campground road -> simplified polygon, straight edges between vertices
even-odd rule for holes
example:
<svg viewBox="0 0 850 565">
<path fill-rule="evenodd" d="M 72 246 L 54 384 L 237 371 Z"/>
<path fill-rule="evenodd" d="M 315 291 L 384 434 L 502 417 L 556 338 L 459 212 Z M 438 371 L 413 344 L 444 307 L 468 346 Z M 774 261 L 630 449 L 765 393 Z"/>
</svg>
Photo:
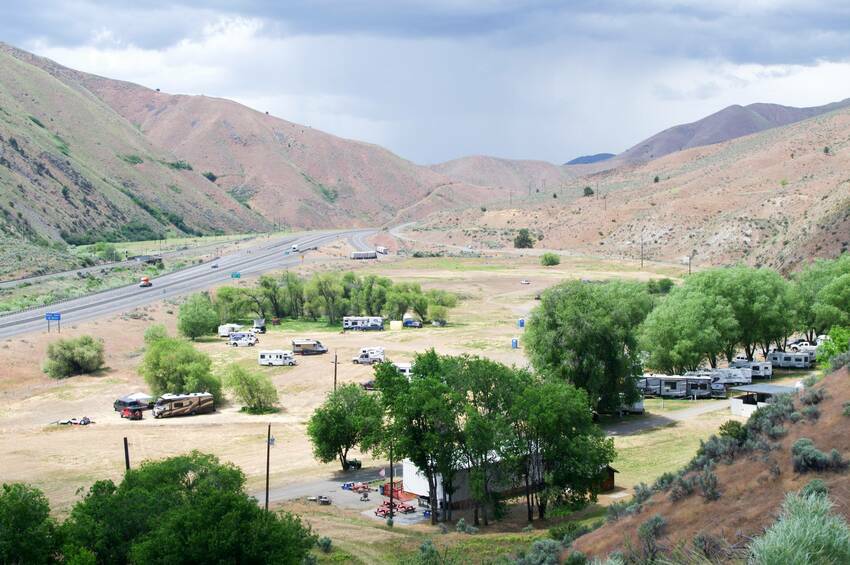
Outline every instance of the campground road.
<svg viewBox="0 0 850 565">
<path fill-rule="evenodd" d="M 121 287 L 48 306 L 0 317 L 0 339 L 45 329 L 45 316 L 46 312 L 61 312 L 62 324 L 73 324 L 133 309 L 163 299 L 172 298 L 205 289 L 230 279 L 231 273 L 238 272 L 242 275 L 253 275 L 300 264 L 300 254 L 289 253 L 292 244 L 297 244 L 301 253 L 340 239 L 347 239 L 355 247 L 364 244 L 362 239 L 376 232 L 372 229 L 356 229 L 307 233 L 302 235 L 282 237 L 252 248 L 225 255 L 216 260 L 152 279 L 153 287 L 141 288 L 135 285 Z"/>
<path fill-rule="evenodd" d="M 718 399 L 705 404 L 660 414 L 649 412 L 642 416 L 633 417 L 627 417 L 620 421 L 603 426 L 603 429 L 608 436 L 625 436 L 639 433 L 657 428 L 676 424 L 678 422 L 687 421 L 712 412 L 729 409 L 729 401 Z"/>
</svg>

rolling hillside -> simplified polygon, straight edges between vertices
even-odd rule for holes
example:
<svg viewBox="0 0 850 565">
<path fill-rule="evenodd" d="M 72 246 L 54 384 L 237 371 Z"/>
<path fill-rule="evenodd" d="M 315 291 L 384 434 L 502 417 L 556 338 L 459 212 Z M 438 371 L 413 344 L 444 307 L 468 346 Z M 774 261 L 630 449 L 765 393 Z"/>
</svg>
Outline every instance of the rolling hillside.
<svg viewBox="0 0 850 565">
<path fill-rule="evenodd" d="M 538 191 L 543 192 L 560 187 L 564 182 L 575 178 L 574 174 L 561 167 L 544 161 L 503 159 L 486 156 L 469 156 L 430 166 L 432 170 L 456 180 L 479 186 L 499 187 L 514 192 L 515 196 L 522 195 L 531 195 Z"/>
<path fill-rule="evenodd" d="M 643 164 L 606 172 L 573 181 L 554 199 L 517 208 L 476 210 L 437 215 L 421 227 L 423 236 L 437 242 L 488 247 L 509 246 L 516 229 L 527 226 L 546 238 L 537 246 L 638 259 L 643 239 L 645 258 L 678 261 L 690 256 L 697 265 L 743 262 L 789 270 L 815 256 L 833 257 L 850 246 L 850 186 L 847 173 L 850 166 L 850 110 L 844 109 L 720 144 L 686 150 Z M 592 197 L 582 197 L 584 186 L 591 186 L 595 193 Z"/>
<path fill-rule="evenodd" d="M 91 94 L 68 86 L 42 70 L 13 57 L 4 49 L 0 49 L 0 223 L 0 235 L 34 241 L 88 241 L 106 236 L 119 238 L 168 233 L 209 233 L 219 231 L 246 231 L 264 228 L 269 224 L 195 171 L 184 169 L 175 155 L 154 145 L 128 122 Z"/>
</svg>

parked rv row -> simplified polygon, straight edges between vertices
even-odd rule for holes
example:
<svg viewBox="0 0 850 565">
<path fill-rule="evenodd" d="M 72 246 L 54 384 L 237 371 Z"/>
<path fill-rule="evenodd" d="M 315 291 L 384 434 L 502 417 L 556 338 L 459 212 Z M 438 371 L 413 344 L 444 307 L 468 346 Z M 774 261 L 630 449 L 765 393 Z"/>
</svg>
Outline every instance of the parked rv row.
<svg viewBox="0 0 850 565">
<path fill-rule="evenodd" d="M 122 417 L 131 420 L 142 420 L 144 411 L 150 410 L 155 418 L 159 418 L 194 415 L 215 412 L 215 401 L 213 395 L 207 392 L 198 392 L 183 394 L 164 394 L 154 401 L 152 396 L 142 393 L 136 393 L 117 399 L 114 404 L 114 408 Z"/>
</svg>

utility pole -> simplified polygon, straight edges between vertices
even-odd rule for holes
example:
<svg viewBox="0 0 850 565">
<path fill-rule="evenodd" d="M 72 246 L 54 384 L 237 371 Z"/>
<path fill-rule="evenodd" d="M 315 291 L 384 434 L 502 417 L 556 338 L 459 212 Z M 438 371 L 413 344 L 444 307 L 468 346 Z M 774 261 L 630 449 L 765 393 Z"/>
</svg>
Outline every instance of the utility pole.
<svg viewBox="0 0 850 565">
<path fill-rule="evenodd" d="M 129 456 L 128 441 L 126 435 L 123 439 L 124 452 L 125 464 L 125 470 L 128 471 L 130 470 L 130 463 Z"/>
<path fill-rule="evenodd" d="M 334 382 L 333 389 L 335 393 L 337 389 L 337 372 L 338 362 L 337 353 L 335 350 L 334 357 Z"/>
<path fill-rule="evenodd" d="M 644 265 L 644 245 L 643 232 L 641 232 L 640 243 L 640 261 L 641 269 L 643 269 Z"/>
<path fill-rule="evenodd" d="M 688 258 L 688 273 L 690 276 L 691 272 L 691 269 L 692 255 L 689 255 Z"/>
<path fill-rule="evenodd" d="M 267 453 L 266 470 L 265 493 L 265 511 L 268 512 L 269 504 L 269 481 L 270 459 L 270 449 L 272 441 L 270 432 L 271 428 L 271 424 L 269 422 L 268 426 L 267 439 Z"/>
<path fill-rule="evenodd" d="M 389 495 L 390 499 L 389 510 L 389 523 L 392 524 L 394 513 L 393 509 L 394 489 L 394 478 L 393 455 L 393 447 L 392 442 L 389 447 L 390 476 L 390 480 L 389 489 L 390 493 Z"/>
</svg>

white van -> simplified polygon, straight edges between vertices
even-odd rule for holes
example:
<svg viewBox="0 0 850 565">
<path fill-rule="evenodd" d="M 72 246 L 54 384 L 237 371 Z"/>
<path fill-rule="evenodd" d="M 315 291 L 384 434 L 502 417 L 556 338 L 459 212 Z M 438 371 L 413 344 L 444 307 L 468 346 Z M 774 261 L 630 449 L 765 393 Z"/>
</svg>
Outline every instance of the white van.
<svg viewBox="0 0 850 565">
<path fill-rule="evenodd" d="M 261 350 L 258 355 L 258 364 L 262 366 L 293 366 L 297 364 L 297 362 L 292 351 L 286 350 Z"/>
<path fill-rule="evenodd" d="M 385 359 L 384 347 L 366 347 L 361 349 L 357 356 L 352 358 L 352 362 L 356 364 L 371 364 L 383 362 Z"/>
<path fill-rule="evenodd" d="M 229 338 L 228 345 L 235 347 L 246 346 L 255 346 L 259 341 L 255 334 L 251 332 L 235 332 L 230 334 Z"/>
<path fill-rule="evenodd" d="M 242 325 L 233 323 L 229 323 L 218 326 L 218 336 L 225 338 L 229 337 L 231 333 L 238 332 L 242 331 Z"/>
</svg>

